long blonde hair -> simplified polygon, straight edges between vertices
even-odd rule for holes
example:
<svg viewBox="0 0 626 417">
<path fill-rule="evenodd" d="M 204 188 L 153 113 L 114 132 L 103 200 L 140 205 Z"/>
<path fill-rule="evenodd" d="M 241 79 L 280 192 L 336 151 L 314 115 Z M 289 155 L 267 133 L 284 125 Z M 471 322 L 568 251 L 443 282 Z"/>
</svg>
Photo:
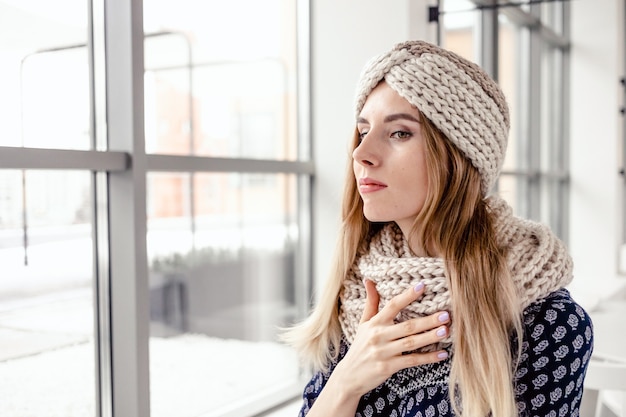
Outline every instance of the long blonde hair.
<svg viewBox="0 0 626 417">
<path fill-rule="evenodd" d="M 513 373 L 519 357 L 522 337 L 521 310 L 518 296 L 506 263 L 506 252 L 498 245 L 493 220 L 482 194 L 480 174 L 471 164 L 426 117 L 420 114 L 425 145 L 429 187 L 424 207 L 415 219 L 412 233 L 421 246 L 443 258 L 450 286 L 452 310 L 452 327 L 454 346 L 449 384 L 451 403 L 458 415 L 477 416 L 511 417 L 517 415 L 513 383 Z M 341 336 L 338 312 L 339 295 L 345 278 L 354 262 L 358 247 L 365 243 L 380 226 L 365 219 L 351 163 L 349 163 L 342 205 L 342 225 L 329 279 L 311 315 L 305 321 L 291 329 L 284 335 L 284 339 L 298 350 L 305 363 L 317 370 L 326 370 L 338 354 Z M 358 145 L 358 133 L 355 132 L 352 149 Z M 517 352 L 512 351 L 512 340 L 517 340 Z"/>
</svg>

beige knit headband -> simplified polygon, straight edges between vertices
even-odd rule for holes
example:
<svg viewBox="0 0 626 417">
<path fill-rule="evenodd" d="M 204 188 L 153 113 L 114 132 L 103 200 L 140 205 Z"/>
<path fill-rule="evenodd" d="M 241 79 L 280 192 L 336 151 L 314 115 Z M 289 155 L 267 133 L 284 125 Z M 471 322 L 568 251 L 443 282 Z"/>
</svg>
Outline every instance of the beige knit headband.
<svg viewBox="0 0 626 417">
<path fill-rule="evenodd" d="M 499 86 L 477 65 L 453 53 L 423 41 L 409 41 L 397 45 L 390 51 L 374 58 L 364 68 L 357 88 L 356 105 L 357 118 L 368 96 L 377 84 L 384 79 L 389 86 L 424 114 L 471 162 L 481 174 L 483 194 L 487 195 L 499 175 L 504 158 L 510 124 L 507 103 Z"/>
</svg>

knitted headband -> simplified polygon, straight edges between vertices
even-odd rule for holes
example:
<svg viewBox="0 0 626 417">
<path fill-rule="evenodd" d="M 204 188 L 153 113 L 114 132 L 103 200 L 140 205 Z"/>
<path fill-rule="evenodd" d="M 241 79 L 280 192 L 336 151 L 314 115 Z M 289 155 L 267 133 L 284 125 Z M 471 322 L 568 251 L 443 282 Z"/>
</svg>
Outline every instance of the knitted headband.
<svg viewBox="0 0 626 417">
<path fill-rule="evenodd" d="M 481 175 L 483 195 L 487 195 L 499 175 L 504 158 L 510 124 L 508 107 L 504 96 L 498 85 L 477 65 L 451 52 L 422 41 L 408 41 L 394 46 L 392 50 L 374 58 L 364 68 L 357 88 L 356 105 L 357 118 L 370 92 L 383 80 L 402 97 L 422 112 L 471 162 Z"/>
</svg>

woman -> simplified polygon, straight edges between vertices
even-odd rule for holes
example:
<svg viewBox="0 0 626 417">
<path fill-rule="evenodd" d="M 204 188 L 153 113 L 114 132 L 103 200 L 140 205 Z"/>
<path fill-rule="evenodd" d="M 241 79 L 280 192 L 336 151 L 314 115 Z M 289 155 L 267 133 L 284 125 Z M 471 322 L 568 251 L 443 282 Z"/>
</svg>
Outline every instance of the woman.
<svg viewBox="0 0 626 417">
<path fill-rule="evenodd" d="M 343 222 L 334 268 L 312 316 L 285 335 L 315 372 L 305 391 L 301 416 L 495 416 L 577 416 L 585 371 L 592 349 L 592 331 L 589 317 L 564 288 L 572 280 L 572 262 L 562 243 L 545 226 L 513 216 L 505 201 L 489 195 L 503 163 L 509 127 L 508 108 L 500 88 L 478 66 L 452 53 L 423 41 L 405 42 L 367 63 L 357 89 L 355 137 L 343 204 Z"/>
</svg>

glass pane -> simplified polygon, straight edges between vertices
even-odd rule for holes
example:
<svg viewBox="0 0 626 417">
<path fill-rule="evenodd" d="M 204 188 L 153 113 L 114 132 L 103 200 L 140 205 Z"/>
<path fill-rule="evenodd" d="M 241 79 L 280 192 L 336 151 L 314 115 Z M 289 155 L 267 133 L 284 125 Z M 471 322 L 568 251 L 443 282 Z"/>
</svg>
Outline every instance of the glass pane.
<svg viewBox="0 0 626 417">
<path fill-rule="evenodd" d="M 477 28 L 477 20 L 480 16 L 479 12 L 474 11 L 477 5 L 468 0 L 444 0 L 442 10 L 443 10 L 442 21 L 442 46 L 476 63 L 475 53 L 476 49 L 474 44 L 476 34 L 474 33 Z"/>
<path fill-rule="evenodd" d="M 518 203 L 517 205 L 519 194 L 518 189 L 520 185 L 520 181 L 519 178 L 513 175 L 508 175 L 504 174 L 499 177 L 497 184 L 498 195 L 508 202 L 511 206 L 517 215 Z"/>
<path fill-rule="evenodd" d="M 505 15 L 499 14 L 499 43 L 498 82 L 505 95 L 509 109 L 511 127 L 509 131 L 509 137 L 507 151 L 503 165 L 503 170 L 508 171 L 512 171 L 521 168 L 520 160 L 522 156 L 519 144 L 519 134 L 520 130 L 519 125 L 521 121 L 520 112 L 520 100 L 521 86 L 520 81 L 522 63 L 520 57 L 519 32 L 519 28 L 510 22 Z"/>
<path fill-rule="evenodd" d="M 43 148 L 90 149 L 89 124 L 89 80 L 88 57 L 86 48 L 87 32 L 87 2 L 83 0 L 64 0 L 60 2 L 8 0 L 0 0 L 0 92 L 0 146 L 23 146 Z"/>
<path fill-rule="evenodd" d="M 541 67 L 543 82 L 541 100 L 542 111 L 541 118 L 541 171 L 556 172 L 565 169 L 565 156 L 563 150 L 565 146 L 564 129 L 564 115 L 563 90 L 564 86 L 563 71 L 563 52 L 559 49 L 547 46 L 543 47 Z"/>
<path fill-rule="evenodd" d="M 298 313 L 295 298 L 295 262 L 299 236 L 297 221 L 297 176 L 282 174 L 183 174 L 155 173 L 148 176 L 148 249 L 150 264 L 151 330 L 151 408 L 153 417 L 196 416 L 210 410 L 219 416 L 219 410 L 240 406 L 259 398 L 275 396 L 298 381 L 298 366 L 294 351 L 277 342 L 278 328 L 292 322 Z"/>
<path fill-rule="evenodd" d="M 91 191 L 90 174 L 80 172 L 0 171 L 0 262 L 4 270 L 0 282 L 0 400 L 0 416 L 95 416 L 95 373 L 93 295 L 93 271 L 90 197 Z"/>
<path fill-rule="evenodd" d="M 562 2 L 548 2 L 541 5 L 541 20 L 542 24 L 553 30 L 556 34 L 563 34 L 563 10 L 566 5 Z"/>
<path fill-rule="evenodd" d="M 565 147 L 564 126 L 564 108 L 562 99 L 564 84 L 562 66 L 562 50 L 545 45 L 542 50 L 541 72 L 542 71 L 541 112 L 540 171 L 545 174 L 552 175 L 563 173 L 566 168 L 564 151 Z M 562 218 L 559 214 L 563 209 L 564 205 L 563 196 L 563 190 L 566 184 L 555 177 L 543 179 L 540 183 L 541 191 L 540 220 L 548 225 L 559 234 L 563 234 Z"/>
<path fill-rule="evenodd" d="M 170 2 L 155 0 L 144 0 L 145 54 L 146 69 L 145 88 L 146 149 L 148 153 L 186 154 L 208 156 L 265 159 L 296 160 L 298 153 L 296 123 L 296 37 L 295 14 L 296 2 L 283 0 L 240 0 L 224 2 L 200 2 L 189 0 Z"/>
</svg>

